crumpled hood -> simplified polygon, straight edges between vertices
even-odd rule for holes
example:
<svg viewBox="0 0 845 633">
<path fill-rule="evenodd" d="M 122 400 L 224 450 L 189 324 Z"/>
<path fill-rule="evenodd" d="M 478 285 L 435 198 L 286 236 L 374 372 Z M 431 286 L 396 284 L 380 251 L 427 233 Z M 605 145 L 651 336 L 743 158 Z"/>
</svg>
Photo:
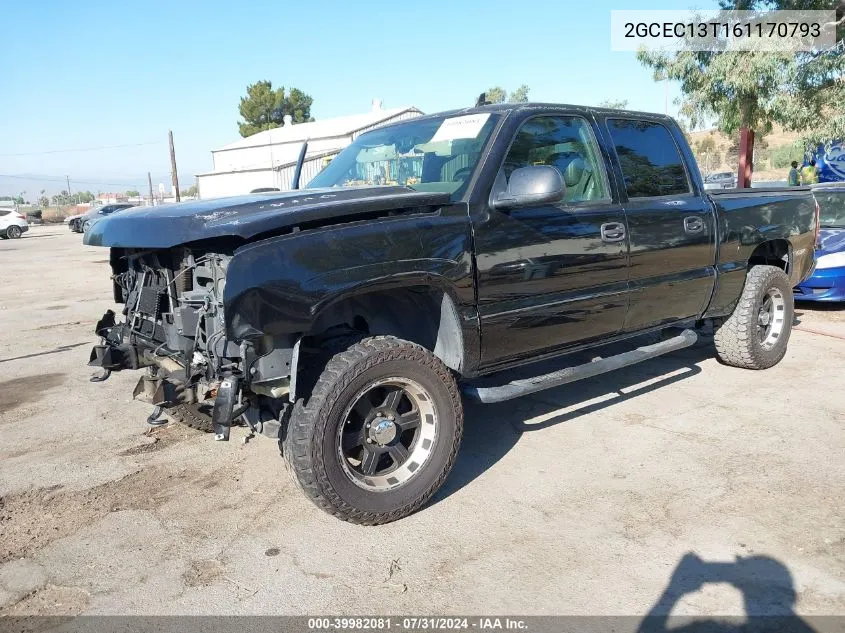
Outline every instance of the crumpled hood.
<svg viewBox="0 0 845 633">
<path fill-rule="evenodd" d="M 820 247 L 816 251 L 816 255 L 818 256 L 845 251 L 845 229 L 821 229 L 819 236 Z"/>
<path fill-rule="evenodd" d="M 249 239 L 257 235 L 305 223 L 348 218 L 370 213 L 416 206 L 440 205 L 449 201 L 449 194 L 434 192 L 416 192 L 409 188 L 397 186 L 330 188 L 268 193 L 190 202 L 157 207 L 136 207 L 104 218 L 93 225 L 85 235 L 84 241 L 86 245 L 132 248 L 168 248 L 183 244 L 212 238 L 230 236 Z"/>
</svg>

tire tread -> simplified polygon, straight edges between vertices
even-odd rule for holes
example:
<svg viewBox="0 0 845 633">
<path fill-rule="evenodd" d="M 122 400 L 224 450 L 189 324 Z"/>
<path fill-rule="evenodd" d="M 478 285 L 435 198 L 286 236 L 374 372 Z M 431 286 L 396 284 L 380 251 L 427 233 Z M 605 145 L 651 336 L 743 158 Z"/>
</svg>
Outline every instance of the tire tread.
<svg viewBox="0 0 845 633">
<path fill-rule="evenodd" d="M 462 402 L 456 381 L 450 370 L 433 354 L 419 345 L 390 336 L 376 336 L 358 341 L 331 358 L 316 383 L 307 401 L 301 398 L 296 402 L 286 430 L 280 443 L 285 460 L 297 485 L 313 503 L 326 512 L 348 522 L 365 525 L 375 525 L 391 522 L 413 513 L 426 503 L 446 479 L 455 461 L 462 436 L 463 416 Z M 447 460 L 437 477 L 422 493 L 404 505 L 389 512 L 370 512 L 357 509 L 335 494 L 326 474 L 323 452 L 314 449 L 313 434 L 319 420 L 327 418 L 335 401 L 354 378 L 362 372 L 379 364 L 393 360 L 404 360 L 424 364 L 439 376 L 451 399 L 456 417 L 455 434 Z"/>
<path fill-rule="evenodd" d="M 782 269 L 774 266 L 762 265 L 752 267 L 748 273 L 743 291 L 733 313 L 728 317 L 714 322 L 714 342 L 719 359 L 729 366 L 751 369 L 765 369 L 778 363 L 785 355 L 791 327 L 792 310 L 787 310 L 789 319 L 778 345 L 778 353 L 772 356 L 765 355 L 756 339 L 756 314 L 755 307 L 761 294 L 774 285 L 785 285 L 788 292 L 786 299 L 789 305 L 793 300 L 788 278 Z"/>
</svg>

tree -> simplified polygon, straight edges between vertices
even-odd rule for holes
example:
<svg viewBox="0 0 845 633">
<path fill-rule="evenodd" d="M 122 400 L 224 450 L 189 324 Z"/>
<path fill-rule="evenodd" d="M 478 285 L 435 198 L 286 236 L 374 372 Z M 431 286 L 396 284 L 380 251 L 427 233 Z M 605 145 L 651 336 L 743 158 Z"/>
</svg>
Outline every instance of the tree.
<svg viewBox="0 0 845 633">
<path fill-rule="evenodd" d="M 62 190 L 59 194 L 52 196 L 52 206 L 62 206 L 67 205 L 71 203 L 71 198 L 66 190 Z"/>
<path fill-rule="evenodd" d="M 197 185 L 193 185 L 185 190 L 181 190 L 181 197 L 196 197 L 198 193 Z"/>
<path fill-rule="evenodd" d="M 513 92 L 509 93 L 500 86 L 496 86 L 489 88 L 484 92 L 487 103 L 494 104 L 507 102 L 514 103 L 523 103 L 528 101 L 528 94 L 530 89 L 527 85 L 523 84 Z"/>
<path fill-rule="evenodd" d="M 267 80 L 262 80 L 247 86 L 247 95 L 240 98 L 239 113 L 245 122 L 238 122 L 239 133 L 243 137 L 247 137 L 262 131 L 278 127 L 283 123 L 285 115 L 290 115 L 294 123 L 313 121 L 310 111 L 313 102 L 313 98 L 296 88 L 291 88 L 289 96 L 285 97 L 285 87 L 273 89 L 272 82 Z"/>
<path fill-rule="evenodd" d="M 711 133 L 697 141 L 695 144 L 695 149 L 700 153 L 708 153 L 714 151 L 716 148 L 716 142 L 714 137 L 712 133 Z"/>
<path fill-rule="evenodd" d="M 693 142 L 691 146 L 697 162 L 703 173 L 707 176 L 721 165 L 721 158 L 720 154 L 717 150 L 717 145 L 713 134 L 711 133 Z"/>
<path fill-rule="evenodd" d="M 49 198 L 45 195 L 41 195 L 38 201 L 39 206 L 44 207 L 45 207 L 49 206 L 50 202 Z M 43 194 L 43 189 L 42 192 Z"/>
<path fill-rule="evenodd" d="M 126 197 L 132 198 L 133 197 L 140 197 L 140 192 L 136 190 L 127 190 L 125 193 Z"/>
<path fill-rule="evenodd" d="M 626 99 L 606 99 L 598 103 L 598 107 L 612 109 L 626 109 L 628 105 L 629 101 Z"/>
<path fill-rule="evenodd" d="M 778 169 L 783 169 L 789 167 L 792 161 L 799 161 L 803 158 L 804 148 L 799 142 L 780 146 L 772 150 L 771 155 L 771 167 Z"/>
<path fill-rule="evenodd" d="M 489 88 L 485 92 L 487 102 L 493 104 L 504 103 L 507 98 L 507 92 L 502 88 L 498 86 L 493 87 Z"/>
<path fill-rule="evenodd" d="M 709 173 L 714 168 L 718 165 L 718 161 L 712 160 L 717 157 L 717 145 L 713 134 L 711 133 L 693 142 L 691 146 L 697 161 L 704 171 Z M 716 165 L 713 164 L 715 161 Z"/>
<path fill-rule="evenodd" d="M 281 114 L 282 117 L 286 114 L 291 115 L 294 123 L 308 122 L 314 120 L 310 115 L 310 110 L 313 102 L 313 98 L 296 88 L 291 88 L 287 97 L 284 101 L 284 110 Z"/>
<path fill-rule="evenodd" d="M 528 96 L 530 89 L 526 84 L 522 84 L 514 91 L 509 94 L 508 101 L 511 103 L 524 103 L 529 101 Z"/>
<path fill-rule="evenodd" d="M 739 130 L 748 142 L 746 160 L 750 158 L 754 136 L 760 139 L 770 132 L 775 122 L 787 130 L 801 132 L 807 148 L 845 136 L 845 110 L 840 106 L 845 100 L 845 53 L 842 48 L 845 26 L 842 16 L 845 9 L 838 0 L 719 0 L 723 10 L 800 9 L 838 9 L 837 46 L 827 50 L 812 52 L 735 51 L 722 52 L 685 50 L 675 53 L 639 51 L 637 55 L 641 62 L 654 70 L 655 80 L 665 77 L 680 82 L 683 95 L 680 111 L 695 126 L 714 118 L 718 128 L 726 134 L 733 135 Z"/>
<path fill-rule="evenodd" d="M 89 203 L 95 199 L 94 194 L 89 191 L 83 191 L 85 192 L 80 191 L 73 195 L 78 201 L 80 203 Z"/>
</svg>

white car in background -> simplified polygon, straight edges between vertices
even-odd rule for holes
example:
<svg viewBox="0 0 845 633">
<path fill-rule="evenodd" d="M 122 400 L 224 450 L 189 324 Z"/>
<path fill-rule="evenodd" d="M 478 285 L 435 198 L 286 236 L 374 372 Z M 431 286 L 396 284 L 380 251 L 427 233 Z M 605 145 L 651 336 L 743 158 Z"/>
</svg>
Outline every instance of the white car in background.
<svg viewBox="0 0 845 633">
<path fill-rule="evenodd" d="M 19 212 L 16 208 L 0 208 L 0 238 L 5 239 L 17 239 L 25 232 L 29 230 L 29 226 L 25 216 Z"/>
<path fill-rule="evenodd" d="M 736 188 L 737 182 L 737 177 L 735 173 L 731 172 L 720 172 L 709 175 L 704 180 L 704 189 L 707 190 Z"/>
</svg>

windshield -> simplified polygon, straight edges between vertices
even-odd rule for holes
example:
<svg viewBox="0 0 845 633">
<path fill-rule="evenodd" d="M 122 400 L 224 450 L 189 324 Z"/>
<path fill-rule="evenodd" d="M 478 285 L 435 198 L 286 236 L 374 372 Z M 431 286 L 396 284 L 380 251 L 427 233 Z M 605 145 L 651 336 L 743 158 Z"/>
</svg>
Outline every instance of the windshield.
<svg viewBox="0 0 845 633">
<path fill-rule="evenodd" d="M 451 194 L 453 200 L 462 194 L 474 170 L 483 149 L 499 117 L 491 113 L 477 113 L 469 115 L 420 119 L 376 130 L 362 135 L 346 148 L 309 183 L 307 188 L 368 186 L 377 185 L 401 185 L 420 191 L 445 192 Z"/>
<path fill-rule="evenodd" d="M 814 195 L 820 207 L 820 225 L 824 228 L 845 228 L 845 190 L 841 191 L 815 191 Z"/>
</svg>

